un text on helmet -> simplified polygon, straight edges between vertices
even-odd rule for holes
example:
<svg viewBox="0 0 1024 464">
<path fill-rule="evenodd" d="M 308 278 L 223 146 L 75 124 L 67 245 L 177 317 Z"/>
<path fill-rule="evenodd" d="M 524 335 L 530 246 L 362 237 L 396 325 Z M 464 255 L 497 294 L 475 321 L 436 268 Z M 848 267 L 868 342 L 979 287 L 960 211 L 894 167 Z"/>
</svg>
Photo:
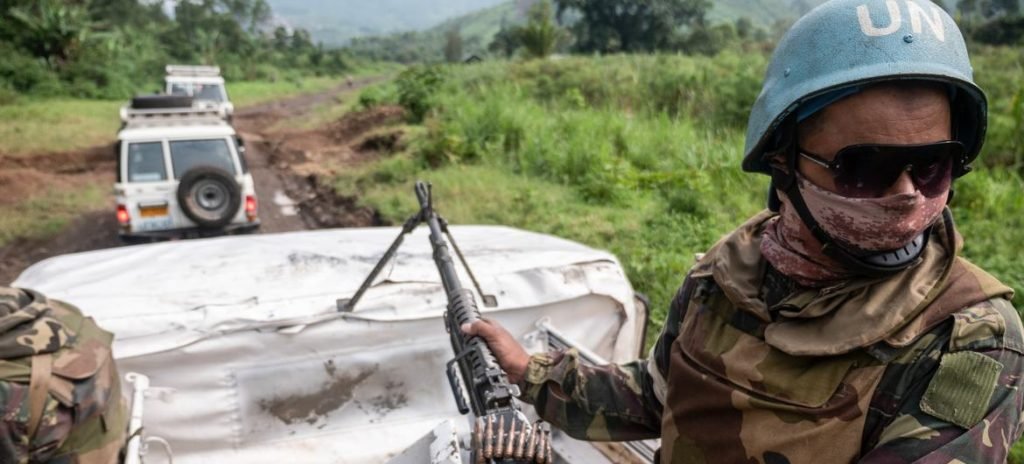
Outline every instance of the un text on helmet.
<svg viewBox="0 0 1024 464">
<path fill-rule="evenodd" d="M 910 26 L 913 34 L 921 34 L 923 30 L 923 25 L 927 23 L 932 34 L 941 42 L 945 42 L 945 26 L 941 9 L 937 6 L 929 2 L 926 7 L 914 0 L 905 0 L 902 2 L 906 8 L 907 16 L 910 20 Z M 859 5 L 856 10 L 861 30 L 866 35 L 870 37 L 877 37 L 890 35 L 899 31 L 903 26 L 903 13 L 900 8 L 899 3 L 895 0 L 886 0 L 885 4 L 888 14 L 888 24 L 883 26 L 876 26 L 871 17 L 871 10 L 867 4 Z"/>
</svg>

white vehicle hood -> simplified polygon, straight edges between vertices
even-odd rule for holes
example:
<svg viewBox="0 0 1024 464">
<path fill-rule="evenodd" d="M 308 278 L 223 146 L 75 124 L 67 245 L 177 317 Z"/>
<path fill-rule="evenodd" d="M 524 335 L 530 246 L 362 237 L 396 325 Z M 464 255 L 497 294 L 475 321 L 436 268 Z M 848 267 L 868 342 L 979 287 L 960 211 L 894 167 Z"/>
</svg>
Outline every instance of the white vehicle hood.
<svg viewBox="0 0 1024 464">
<path fill-rule="evenodd" d="M 116 334 L 114 350 L 122 373 L 136 371 L 149 376 L 155 392 L 146 403 L 146 433 L 166 438 L 175 449 L 175 462 L 385 462 L 446 419 L 465 425 L 455 408 L 442 366 L 453 356 L 441 319 L 446 303 L 424 227 L 410 235 L 352 314 L 336 312 L 336 299 L 351 297 L 399 231 L 395 228 L 329 230 L 171 242 L 52 257 L 29 268 L 13 283 L 74 304 Z M 516 336 L 526 340 L 542 319 L 600 357 L 619 362 L 635 359 L 643 343 L 644 317 L 618 261 L 611 254 L 558 238 L 504 227 L 452 226 L 451 230 L 485 293 L 495 294 L 499 306 L 480 310 L 503 323 Z M 462 284 L 472 286 L 465 273 Z"/>
</svg>

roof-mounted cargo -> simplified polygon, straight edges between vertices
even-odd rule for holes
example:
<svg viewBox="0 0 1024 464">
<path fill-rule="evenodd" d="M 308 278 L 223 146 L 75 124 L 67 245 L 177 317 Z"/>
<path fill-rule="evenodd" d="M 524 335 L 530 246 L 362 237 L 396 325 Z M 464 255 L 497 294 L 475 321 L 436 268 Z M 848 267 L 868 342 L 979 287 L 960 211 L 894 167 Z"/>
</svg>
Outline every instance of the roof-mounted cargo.
<svg viewBox="0 0 1024 464">
<path fill-rule="evenodd" d="M 167 76 L 196 77 L 220 77 L 220 68 L 217 66 L 205 66 L 183 65 L 166 65 L 165 70 Z"/>
<path fill-rule="evenodd" d="M 179 96 L 144 96 L 133 98 L 131 104 L 122 108 L 120 114 L 122 120 L 125 124 L 134 126 L 143 125 L 209 124 L 221 124 L 226 112 L 222 107 L 212 105 L 197 105 L 193 106 L 191 97 Z"/>
</svg>

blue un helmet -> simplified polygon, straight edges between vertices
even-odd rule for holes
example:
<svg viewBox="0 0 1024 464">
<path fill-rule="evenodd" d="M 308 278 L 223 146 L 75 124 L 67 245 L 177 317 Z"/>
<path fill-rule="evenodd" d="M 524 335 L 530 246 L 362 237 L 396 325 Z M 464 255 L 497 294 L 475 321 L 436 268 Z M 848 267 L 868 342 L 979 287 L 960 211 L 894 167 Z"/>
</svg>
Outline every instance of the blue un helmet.
<svg viewBox="0 0 1024 464">
<path fill-rule="evenodd" d="M 884 81 L 903 80 L 925 80 L 943 82 L 950 88 L 954 138 L 965 145 L 966 155 L 962 165 L 955 168 L 954 176 L 964 175 L 982 147 L 987 125 L 987 102 L 983 91 L 975 84 L 964 38 L 954 21 L 943 9 L 927 0 L 831 0 L 812 10 L 794 24 L 777 46 L 767 70 L 763 88 L 752 109 L 746 134 L 745 155 L 742 166 L 745 171 L 772 174 L 765 155 L 772 152 L 785 137 L 780 132 L 787 122 L 809 115 L 851 93 L 858 87 Z"/>
<path fill-rule="evenodd" d="M 801 219 L 830 256 L 865 275 L 883 275 L 904 269 L 915 263 L 927 244 L 931 231 L 926 231 L 901 248 L 865 254 L 849 248 L 827 234 L 809 211 L 796 182 L 795 132 L 798 122 L 827 106 L 874 83 L 902 80 L 920 80 L 944 83 L 950 91 L 953 137 L 965 146 L 965 156 L 954 164 L 953 177 L 964 175 L 982 147 L 987 124 L 987 102 L 984 94 L 974 82 L 965 42 L 956 24 L 944 10 L 927 0 L 832 0 L 816 8 L 795 23 L 778 45 L 768 67 L 762 91 L 754 105 L 749 119 L 743 167 L 744 171 L 768 173 L 773 177 L 768 207 L 779 210 L 778 191 L 784 191 Z M 787 160 L 788 168 L 772 166 L 768 159 L 781 154 Z M 946 209 L 943 223 L 952 235 L 952 219 Z"/>
</svg>

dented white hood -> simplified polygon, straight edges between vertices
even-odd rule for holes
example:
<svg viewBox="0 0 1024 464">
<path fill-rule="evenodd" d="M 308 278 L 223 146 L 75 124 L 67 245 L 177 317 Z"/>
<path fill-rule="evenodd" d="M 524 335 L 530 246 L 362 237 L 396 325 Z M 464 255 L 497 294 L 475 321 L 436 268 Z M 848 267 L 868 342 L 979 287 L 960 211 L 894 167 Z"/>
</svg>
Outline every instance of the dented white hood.
<svg viewBox="0 0 1024 464">
<path fill-rule="evenodd" d="M 149 376 L 154 387 L 144 409 L 146 433 L 168 439 L 175 451 L 175 462 L 384 462 L 448 418 L 463 426 L 442 368 L 452 354 L 441 318 L 446 302 L 424 228 L 414 231 L 352 314 L 337 313 L 335 300 L 351 296 L 398 233 L 397 228 L 327 230 L 172 242 L 59 256 L 31 266 L 13 283 L 76 305 L 116 335 L 114 348 L 121 372 L 136 371 Z M 536 342 L 536 323 L 546 320 L 566 336 L 607 360 L 634 360 L 642 346 L 645 317 L 617 260 L 611 254 L 555 237 L 502 227 L 452 226 L 451 230 L 485 292 L 497 296 L 497 308 L 479 308 L 526 342 Z M 463 285 L 471 287 L 470 279 L 463 273 Z"/>
</svg>

